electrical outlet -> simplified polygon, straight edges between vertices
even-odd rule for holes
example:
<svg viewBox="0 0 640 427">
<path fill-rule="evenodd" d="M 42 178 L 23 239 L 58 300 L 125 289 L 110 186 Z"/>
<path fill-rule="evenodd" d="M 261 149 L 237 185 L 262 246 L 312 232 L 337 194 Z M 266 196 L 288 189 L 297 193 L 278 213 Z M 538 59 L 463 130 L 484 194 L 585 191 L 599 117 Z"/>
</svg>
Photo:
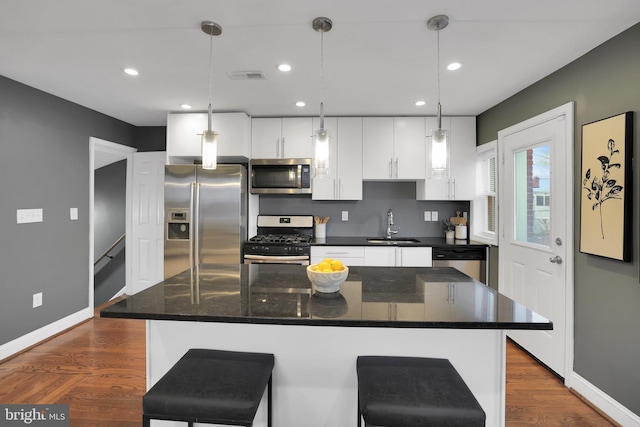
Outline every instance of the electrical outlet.
<svg viewBox="0 0 640 427">
<path fill-rule="evenodd" d="M 424 221 L 431 221 L 432 219 L 431 211 L 424 211 Z"/>
<path fill-rule="evenodd" d="M 42 292 L 34 294 L 33 295 L 33 308 L 36 308 L 42 306 Z"/>
<path fill-rule="evenodd" d="M 434 221 L 438 221 L 438 211 L 432 211 L 431 214 L 431 220 Z"/>
<path fill-rule="evenodd" d="M 348 221 L 348 216 L 349 212 L 347 211 L 342 211 L 342 221 Z"/>
<path fill-rule="evenodd" d="M 26 223 L 30 223 L 43 222 L 43 209 L 17 209 L 17 224 Z"/>
</svg>

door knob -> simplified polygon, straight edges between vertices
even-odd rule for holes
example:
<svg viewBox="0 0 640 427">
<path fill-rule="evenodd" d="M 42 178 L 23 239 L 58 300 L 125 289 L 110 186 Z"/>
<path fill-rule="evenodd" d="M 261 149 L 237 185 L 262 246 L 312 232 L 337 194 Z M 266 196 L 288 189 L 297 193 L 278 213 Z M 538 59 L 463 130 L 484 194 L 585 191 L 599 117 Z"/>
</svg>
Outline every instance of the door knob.
<svg viewBox="0 0 640 427">
<path fill-rule="evenodd" d="M 560 256 L 556 256 L 554 257 L 550 257 L 550 262 L 553 263 L 561 264 L 562 262 L 562 258 Z"/>
</svg>

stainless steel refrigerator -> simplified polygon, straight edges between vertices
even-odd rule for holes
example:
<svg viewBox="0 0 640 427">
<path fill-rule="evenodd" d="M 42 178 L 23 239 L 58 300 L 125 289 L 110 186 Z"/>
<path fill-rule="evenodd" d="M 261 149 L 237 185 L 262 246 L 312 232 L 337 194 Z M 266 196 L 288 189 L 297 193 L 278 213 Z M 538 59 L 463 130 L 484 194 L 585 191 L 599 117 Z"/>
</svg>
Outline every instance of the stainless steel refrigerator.
<svg viewBox="0 0 640 427">
<path fill-rule="evenodd" d="M 216 170 L 206 170 L 198 165 L 166 165 L 165 170 L 165 215 L 164 272 L 165 280 L 181 272 L 190 273 L 194 280 L 199 273 L 198 265 L 214 263 L 240 264 L 242 243 L 247 239 L 247 169 L 242 165 L 218 165 Z"/>
</svg>

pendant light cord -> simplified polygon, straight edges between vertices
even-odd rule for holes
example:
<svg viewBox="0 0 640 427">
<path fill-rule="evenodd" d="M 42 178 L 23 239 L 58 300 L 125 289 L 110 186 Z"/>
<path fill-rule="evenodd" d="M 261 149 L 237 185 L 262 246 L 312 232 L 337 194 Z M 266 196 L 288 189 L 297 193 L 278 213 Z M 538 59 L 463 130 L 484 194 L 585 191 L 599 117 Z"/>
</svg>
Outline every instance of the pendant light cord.
<svg viewBox="0 0 640 427">
<path fill-rule="evenodd" d="M 210 45 L 209 78 L 209 94 L 208 117 L 208 131 L 212 130 L 212 92 L 212 55 L 213 35 L 213 31 L 211 31 L 210 38 Z"/>
<path fill-rule="evenodd" d="M 442 129 L 441 122 L 441 111 L 440 94 L 441 90 L 440 87 L 440 37 L 439 35 L 441 30 L 437 30 L 437 74 L 438 94 L 437 117 L 437 123 L 438 129 Z"/>
<path fill-rule="evenodd" d="M 324 77 L 323 73 L 324 63 L 324 47 L 323 42 L 324 34 L 324 30 L 320 30 L 321 36 L 321 58 L 320 62 L 321 67 L 320 74 L 320 101 L 321 99 L 320 108 L 320 129 L 324 131 L 324 108 L 323 104 L 324 90 Z"/>
</svg>

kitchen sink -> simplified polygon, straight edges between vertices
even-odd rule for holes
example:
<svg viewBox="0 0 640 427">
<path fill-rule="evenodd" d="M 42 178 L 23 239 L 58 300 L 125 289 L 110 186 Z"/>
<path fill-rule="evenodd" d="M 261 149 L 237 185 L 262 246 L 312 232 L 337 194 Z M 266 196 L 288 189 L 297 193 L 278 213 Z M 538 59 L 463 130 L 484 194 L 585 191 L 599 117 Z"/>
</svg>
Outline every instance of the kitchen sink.
<svg viewBox="0 0 640 427">
<path fill-rule="evenodd" d="M 411 238 L 390 238 L 392 239 L 383 238 L 377 237 L 379 238 L 367 238 L 367 242 L 372 244 L 376 244 L 393 245 L 407 243 L 419 243 L 419 240 Z"/>
</svg>

